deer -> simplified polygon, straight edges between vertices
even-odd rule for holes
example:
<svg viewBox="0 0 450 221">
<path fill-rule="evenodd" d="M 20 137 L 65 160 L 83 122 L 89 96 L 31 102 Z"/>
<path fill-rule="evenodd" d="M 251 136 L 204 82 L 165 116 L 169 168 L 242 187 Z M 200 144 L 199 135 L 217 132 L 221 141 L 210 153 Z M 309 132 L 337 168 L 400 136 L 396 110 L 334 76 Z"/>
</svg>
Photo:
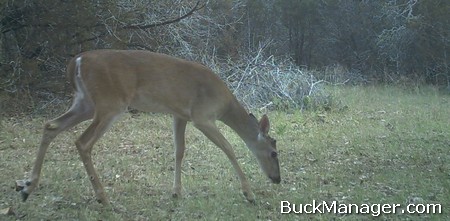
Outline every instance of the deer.
<svg viewBox="0 0 450 221">
<path fill-rule="evenodd" d="M 201 64 L 163 54 L 140 50 L 118 50 L 104 49 L 80 53 L 71 59 L 67 66 L 66 74 L 74 91 L 70 108 L 62 115 L 45 123 L 41 140 L 29 179 L 16 181 L 16 190 L 20 192 L 23 201 L 27 200 L 29 196 L 38 186 L 45 155 L 49 146 L 56 136 L 82 122 L 93 119 L 91 123 L 75 142 L 75 145 L 93 188 L 97 201 L 104 205 L 111 204 L 100 180 L 93 163 L 91 153 L 94 145 L 119 116 L 131 108 L 146 112 L 162 113 L 171 114 L 173 118 L 173 139 L 175 150 L 175 164 L 172 196 L 176 198 L 181 197 L 181 171 L 185 148 L 185 131 L 187 122 L 190 122 L 218 147 L 223 151 L 237 174 L 245 200 L 255 203 L 255 197 L 251 189 L 249 182 L 238 163 L 232 146 L 222 134 L 216 124 L 217 119 L 236 132 L 256 158 L 262 170 L 271 181 L 276 184 L 280 184 L 280 169 L 276 145 L 276 140 L 269 136 L 270 124 L 266 113 L 258 121 L 254 115 L 247 112 L 223 81 L 212 70 Z"/>
</svg>

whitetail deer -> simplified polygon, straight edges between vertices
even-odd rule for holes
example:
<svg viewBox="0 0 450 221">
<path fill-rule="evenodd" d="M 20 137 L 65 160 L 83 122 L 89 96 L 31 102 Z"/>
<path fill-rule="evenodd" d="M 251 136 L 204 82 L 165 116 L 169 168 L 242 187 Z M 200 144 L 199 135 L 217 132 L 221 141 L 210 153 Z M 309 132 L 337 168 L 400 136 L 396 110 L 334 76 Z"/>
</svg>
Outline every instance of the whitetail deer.
<svg viewBox="0 0 450 221">
<path fill-rule="evenodd" d="M 242 106 L 220 78 L 209 69 L 200 64 L 152 52 L 132 50 L 97 50 L 79 54 L 70 61 L 67 68 L 67 74 L 75 92 L 72 104 L 69 110 L 59 117 L 46 123 L 44 127 L 42 138 L 30 179 L 23 181 L 17 181 L 16 187 L 25 201 L 38 184 L 45 154 L 52 140 L 60 133 L 82 122 L 93 118 L 92 122 L 75 143 L 80 156 L 93 187 L 97 200 L 105 205 L 109 203 L 107 196 L 96 172 L 91 157 L 91 153 L 93 146 L 118 116 L 130 107 L 143 111 L 168 113 L 173 115 L 173 126 L 175 153 L 175 175 L 173 187 L 173 197 L 181 196 L 181 166 L 185 148 L 185 130 L 187 122 L 190 121 L 226 154 L 237 174 L 241 184 L 243 193 L 247 200 L 253 202 L 254 197 L 249 184 L 237 161 L 231 145 L 220 132 L 216 125 L 215 121 L 220 120 L 230 127 L 240 136 L 257 159 L 263 171 L 274 183 L 280 183 L 280 172 L 275 140 L 268 135 L 270 124 L 267 116 L 263 115 L 259 122 L 252 114 L 248 114 Z"/>
</svg>

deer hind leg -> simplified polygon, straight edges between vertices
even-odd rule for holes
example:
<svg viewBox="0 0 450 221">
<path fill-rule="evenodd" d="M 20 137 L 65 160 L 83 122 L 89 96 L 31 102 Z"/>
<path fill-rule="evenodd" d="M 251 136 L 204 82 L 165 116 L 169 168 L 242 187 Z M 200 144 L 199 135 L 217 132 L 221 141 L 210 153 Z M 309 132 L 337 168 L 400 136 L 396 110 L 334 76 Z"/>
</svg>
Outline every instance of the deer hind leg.
<svg viewBox="0 0 450 221">
<path fill-rule="evenodd" d="M 194 122 L 195 127 L 197 128 L 224 152 L 230 161 L 237 174 L 240 181 L 243 194 L 248 201 L 254 203 L 255 201 L 254 195 L 251 189 L 248 181 L 245 176 L 236 159 L 236 157 L 231 145 L 221 133 L 217 127 L 214 122 L 208 122 L 202 123 Z"/>
<path fill-rule="evenodd" d="M 96 142 L 107 130 L 114 120 L 122 111 L 117 111 L 115 112 L 108 110 L 108 112 L 102 113 L 96 113 L 93 121 L 91 124 L 83 133 L 75 143 L 81 159 L 85 168 L 90 181 L 92 185 L 98 202 L 99 202 L 105 205 L 110 203 L 107 197 L 103 187 L 100 181 L 97 173 L 94 167 L 91 154 L 93 146 Z"/>
<path fill-rule="evenodd" d="M 173 192 L 172 196 L 176 198 L 181 196 L 181 172 L 182 160 L 184 156 L 185 146 L 185 130 L 187 122 L 187 121 L 181 119 L 174 116 L 173 119 L 173 131 L 175 151 L 175 168 L 174 177 Z"/>
<path fill-rule="evenodd" d="M 31 175 L 29 179 L 25 181 L 16 181 L 16 190 L 21 192 L 22 197 L 23 201 L 27 200 L 28 196 L 37 186 L 39 182 L 41 171 L 45 155 L 50 144 L 54 139 L 57 135 L 64 131 L 69 129 L 78 124 L 93 117 L 93 108 L 91 102 L 83 96 L 76 96 L 70 109 L 65 113 L 59 117 L 46 123 L 43 129 L 43 133 L 41 141 Z"/>
</svg>

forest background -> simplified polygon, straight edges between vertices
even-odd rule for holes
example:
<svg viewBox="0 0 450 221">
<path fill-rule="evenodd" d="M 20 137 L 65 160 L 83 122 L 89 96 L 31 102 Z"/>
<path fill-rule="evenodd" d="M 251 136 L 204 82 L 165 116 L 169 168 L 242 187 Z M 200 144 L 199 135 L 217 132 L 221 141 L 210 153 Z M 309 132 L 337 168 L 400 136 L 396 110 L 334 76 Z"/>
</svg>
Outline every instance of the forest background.
<svg viewBox="0 0 450 221">
<path fill-rule="evenodd" d="M 82 0 L 77 2 L 62 0 L 0 0 L 0 106 L 3 114 L 32 113 L 48 113 L 53 110 L 60 113 L 60 107 L 67 107 L 71 91 L 65 76 L 65 66 L 70 58 L 83 51 L 103 48 L 126 49 L 142 49 L 164 53 L 205 64 L 222 77 L 246 106 L 277 109 L 290 107 L 309 108 L 313 100 L 318 106 L 327 106 L 331 101 L 322 94 L 320 89 L 323 84 L 399 84 L 409 86 L 432 84 L 448 90 L 450 86 L 449 62 L 450 46 L 450 2 L 445 0 L 382 0 L 378 1 L 360 0 L 220 0 L 216 1 L 172 0 L 121 0 L 99 1 Z M 315 95 L 322 98 L 311 99 Z"/>
</svg>

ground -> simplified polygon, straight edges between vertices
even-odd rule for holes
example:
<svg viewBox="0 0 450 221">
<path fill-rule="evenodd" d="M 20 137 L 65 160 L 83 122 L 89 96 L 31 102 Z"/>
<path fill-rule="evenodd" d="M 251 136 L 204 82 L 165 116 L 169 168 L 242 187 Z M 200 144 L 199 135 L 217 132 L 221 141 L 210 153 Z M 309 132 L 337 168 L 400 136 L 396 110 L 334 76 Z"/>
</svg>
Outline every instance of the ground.
<svg viewBox="0 0 450 221">
<path fill-rule="evenodd" d="M 281 165 L 282 181 L 280 185 L 273 184 L 263 175 L 254 158 L 237 135 L 224 125 L 220 125 L 224 134 L 233 145 L 240 164 L 250 181 L 257 199 L 255 204 L 247 203 L 241 193 L 239 182 L 225 155 L 191 125 L 187 128 L 187 150 L 183 166 L 183 199 L 172 199 L 171 195 L 174 163 L 171 126 L 171 117 L 162 115 L 141 113 L 124 115 L 96 145 L 93 157 L 100 176 L 112 203 L 112 207 L 104 207 L 95 201 L 92 189 L 73 142 L 87 126 L 89 122 L 84 123 L 58 137 L 50 147 L 45 161 L 40 186 L 25 202 L 21 202 L 19 194 L 14 191 L 14 181 L 27 177 L 32 166 L 41 134 L 41 128 L 47 118 L 39 116 L 16 118 L 2 118 L 0 134 L 0 219 L 5 220 L 280 220 L 329 220 L 333 219 L 346 220 L 413 220 L 450 220 L 450 96 L 432 87 L 401 88 L 389 86 L 353 87 L 333 87 L 327 88 L 336 102 L 335 108 L 325 111 L 309 111 L 289 110 L 268 112 L 272 127 L 270 133 L 277 141 Z M 281 201 L 287 201 L 299 210 L 298 205 L 327 202 L 345 205 L 372 206 L 376 204 L 400 204 L 399 208 L 405 210 L 408 204 L 421 205 L 441 205 L 442 214 L 406 214 L 397 209 L 397 214 L 378 214 L 373 212 L 368 214 L 336 214 L 332 212 L 311 214 L 281 214 Z"/>
</svg>

